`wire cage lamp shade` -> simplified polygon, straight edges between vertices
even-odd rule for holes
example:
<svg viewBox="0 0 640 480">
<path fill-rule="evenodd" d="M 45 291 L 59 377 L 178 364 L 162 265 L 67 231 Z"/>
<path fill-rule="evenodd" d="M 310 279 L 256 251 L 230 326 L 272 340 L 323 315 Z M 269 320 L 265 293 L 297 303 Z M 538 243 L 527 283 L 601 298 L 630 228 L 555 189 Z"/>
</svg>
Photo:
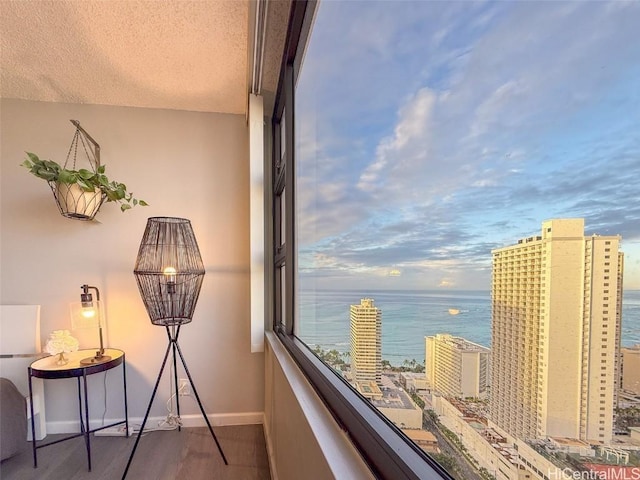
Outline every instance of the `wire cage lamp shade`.
<svg viewBox="0 0 640 480">
<path fill-rule="evenodd" d="M 166 217 L 152 217 L 148 219 L 139 250 L 134 271 L 139 290 L 152 324 L 163 326 L 172 326 L 190 323 L 200 292 L 205 270 L 194 233 L 190 221 L 184 218 Z"/>
</svg>

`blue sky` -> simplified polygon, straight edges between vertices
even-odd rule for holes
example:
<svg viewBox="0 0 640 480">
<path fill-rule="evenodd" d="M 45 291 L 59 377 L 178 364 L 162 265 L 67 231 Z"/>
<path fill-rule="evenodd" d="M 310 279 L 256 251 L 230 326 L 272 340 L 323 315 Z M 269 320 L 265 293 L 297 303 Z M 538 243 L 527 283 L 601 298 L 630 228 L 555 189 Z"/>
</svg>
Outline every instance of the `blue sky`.
<svg viewBox="0 0 640 480">
<path fill-rule="evenodd" d="M 299 270 L 302 287 L 394 289 L 489 289 L 491 249 L 515 243 L 520 238 L 538 234 L 543 219 L 584 216 L 587 234 L 620 235 L 626 257 L 625 288 L 640 289 L 640 2 L 544 1 L 461 2 L 327 1 L 320 2 L 296 92 L 297 187 Z"/>
</svg>

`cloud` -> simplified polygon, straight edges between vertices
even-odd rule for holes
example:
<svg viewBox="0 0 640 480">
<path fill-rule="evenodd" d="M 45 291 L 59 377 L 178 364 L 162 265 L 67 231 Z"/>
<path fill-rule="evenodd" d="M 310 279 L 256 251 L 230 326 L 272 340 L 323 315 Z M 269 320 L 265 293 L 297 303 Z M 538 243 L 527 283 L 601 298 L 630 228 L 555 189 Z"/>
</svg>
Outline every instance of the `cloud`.
<svg viewBox="0 0 640 480">
<path fill-rule="evenodd" d="M 378 184 L 384 184 L 390 173 L 394 168 L 401 168 L 402 163 L 424 162 L 427 158 L 432 111 L 435 103 L 435 94 L 427 88 L 422 88 L 400 109 L 398 122 L 395 128 L 393 136 L 383 139 L 377 147 L 375 160 L 365 170 L 360 177 L 358 188 L 365 191 L 373 191 Z"/>
<path fill-rule="evenodd" d="M 365 9 L 350 2 L 322 2 L 297 90 L 298 178 L 298 236 L 303 274 L 359 282 L 368 277 L 389 281 L 391 268 L 402 272 L 401 284 L 439 286 L 444 280 L 462 288 L 474 285 L 485 288 L 490 274 L 490 250 L 537 232 L 543 219 L 573 216 L 585 217 L 588 232 L 619 234 L 632 241 L 640 238 L 640 209 L 637 192 L 640 176 L 640 88 L 640 44 L 636 41 L 640 4 L 616 2 L 472 2 L 411 3 L 412 8 L 389 8 L 389 2 L 370 2 Z"/>
</svg>

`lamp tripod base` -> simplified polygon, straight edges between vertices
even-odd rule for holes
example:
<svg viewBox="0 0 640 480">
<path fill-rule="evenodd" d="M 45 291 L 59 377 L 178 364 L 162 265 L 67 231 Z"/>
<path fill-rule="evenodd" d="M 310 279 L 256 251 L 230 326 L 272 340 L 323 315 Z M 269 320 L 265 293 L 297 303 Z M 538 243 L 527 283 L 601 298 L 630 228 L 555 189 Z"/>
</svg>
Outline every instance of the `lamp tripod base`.
<svg viewBox="0 0 640 480">
<path fill-rule="evenodd" d="M 178 342 L 178 336 L 180 329 L 179 324 L 176 332 L 174 324 L 170 332 L 169 326 L 165 326 L 169 340 L 160 371 L 158 375 L 154 389 L 141 426 L 138 432 L 136 440 L 121 480 L 125 480 L 147 421 L 168 358 L 170 351 L 173 355 L 174 379 L 176 390 L 175 394 L 176 398 L 178 418 L 180 416 L 179 395 L 177 388 L 177 360 L 176 353 L 178 354 L 187 376 L 193 393 L 212 437 L 225 464 L 228 465 L 228 461 L 216 436 L 202 404 L 185 361 Z M 181 426 L 178 426 L 179 431 Z"/>
</svg>

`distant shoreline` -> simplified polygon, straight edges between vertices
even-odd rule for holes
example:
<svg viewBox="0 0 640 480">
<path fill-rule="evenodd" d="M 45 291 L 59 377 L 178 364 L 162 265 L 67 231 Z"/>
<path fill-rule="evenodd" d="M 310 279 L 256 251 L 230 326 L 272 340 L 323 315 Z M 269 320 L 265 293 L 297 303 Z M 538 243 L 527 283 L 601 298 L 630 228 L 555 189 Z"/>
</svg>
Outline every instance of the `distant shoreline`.
<svg viewBox="0 0 640 480">
<path fill-rule="evenodd" d="M 491 291 L 489 290 L 450 289 L 452 288 L 444 289 L 374 289 L 352 288 L 348 289 L 332 288 L 318 288 L 316 289 L 300 289 L 299 291 L 304 293 L 317 292 L 355 292 L 359 293 L 366 292 L 395 293 L 393 292 L 420 293 L 433 293 L 444 294 L 449 293 L 453 294 L 470 293 L 480 293 L 490 295 Z M 628 288 L 630 289 L 623 289 L 623 292 L 640 292 L 640 289 Z"/>
<path fill-rule="evenodd" d="M 371 297 L 382 310 L 382 358 L 387 360 L 393 365 L 399 365 L 405 360 L 424 360 L 424 337 L 442 333 L 452 334 L 489 348 L 491 347 L 491 293 L 485 290 L 423 290 L 355 289 L 332 289 L 300 290 L 299 301 L 299 327 L 297 335 L 307 344 L 329 350 L 348 351 L 350 347 L 349 306 L 364 298 Z M 623 302 L 621 344 L 626 347 L 640 343 L 640 290 L 626 290 Z M 451 309 L 460 311 L 460 315 L 451 315 Z"/>
</svg>

